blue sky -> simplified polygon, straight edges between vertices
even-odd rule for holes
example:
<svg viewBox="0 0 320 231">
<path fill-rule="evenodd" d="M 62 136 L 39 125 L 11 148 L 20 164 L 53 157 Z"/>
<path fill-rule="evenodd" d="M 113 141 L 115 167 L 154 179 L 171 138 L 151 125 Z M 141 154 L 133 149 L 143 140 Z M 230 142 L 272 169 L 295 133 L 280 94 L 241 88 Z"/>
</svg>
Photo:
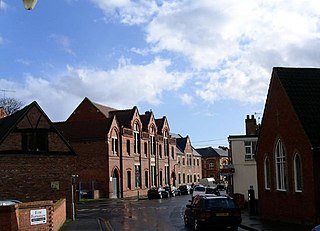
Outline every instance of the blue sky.
<svg viewBox="0 0 320 231">
<path fill-rule="evenodd" d="M 316 1 L 246 0 L 242 1 L 234 0 L 170 0 L 147 1 L 137 0 L 60 0 L 56 1 L 40 0 L 32 11 L 23 10 L 22 0 L 2 0 L 0 12 L 0 90 L 12 90 L 4 96 L 20 99 L 26 104 L 37 101 L 52 121 L 64 121 L 86 96 L 95 102 L 120 109 L 132 108 L 136 104 L 141 114 L 151 109 L 157 118 L 166 115 L 172 132 L 190 136 L 192 143 L 196 147 L 227 145 L 227 136 L 232 135 L 245 134 L 244 122 L 246 115 L 257 113 L 256 117 L 262 116 L 273 66 L 319 67 L 320 55 L 320 4 Z"/>
</svg>

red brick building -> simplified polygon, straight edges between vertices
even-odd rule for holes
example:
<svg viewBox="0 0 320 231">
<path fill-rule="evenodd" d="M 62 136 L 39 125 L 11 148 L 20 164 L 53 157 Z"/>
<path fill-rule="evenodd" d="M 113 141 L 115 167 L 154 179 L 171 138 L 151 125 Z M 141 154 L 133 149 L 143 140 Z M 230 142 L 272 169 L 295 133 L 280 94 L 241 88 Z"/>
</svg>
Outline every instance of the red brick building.
<svg viewBox="0 0 320 231">
<path fill-rule="evenodd" d="M 258 207 L 260 215 L 267 218 L 283 220 L 301 223 L 320 223 L 320 174 L 319 170 L 320 162 L 320 154 L 319 150 L 320 144 L 320 69 L 310 68 L 282 68 L 278 67 L 273 69 L 261 127 L 256 156 L 259 197 Z"/>
<path fill-rule="evenodd" d="M 95 103 L 85 98 L 65 122 L 55 124 L 67 138 L 77 153 L 77 173 L 79 176 L 78 180 L 80 189 L 88 188 L 93 190 L 99 192 L 99 197 L 107 197 L 118 198 L 142 195 L 146 195 L 148 189 L 152 186 L 159 186 L 171 184 L 170 176 L 173 169 L 173 164 L 176 159 L 175 148 L 176 143 L 175 138 L 170 136 L 170 129 L 166 116 L 160 119 L 156 119 L 151 111 L 140 116 L 137 106 L 127 110 L 119 110 Z"/>
<path fill-rule="evenodd" d="M 220 177 L 220 155 L 216 152 L 214 148 L 210 147 L 207 147 L 203 148 L 197 148 L 196 151 L 201 155 L 202 167 L 202 178 L 214 177 L 216 181 L 219 181 Z"/>
<path fill-rule="evenodd" d="M 67 213 L 71 218 L 71 177 L 75 172 L 75 153 L 69 144 L 57 130 L 53 124 L 37 103 L 33 102 L 22 109 L 13 114 L 0 119 L 0 199 L 17 199 L 23 202 L 27 202 L 39 200 L 52 200 L 56 201 L 62 198 L 67 198 Z"/>
</svg>

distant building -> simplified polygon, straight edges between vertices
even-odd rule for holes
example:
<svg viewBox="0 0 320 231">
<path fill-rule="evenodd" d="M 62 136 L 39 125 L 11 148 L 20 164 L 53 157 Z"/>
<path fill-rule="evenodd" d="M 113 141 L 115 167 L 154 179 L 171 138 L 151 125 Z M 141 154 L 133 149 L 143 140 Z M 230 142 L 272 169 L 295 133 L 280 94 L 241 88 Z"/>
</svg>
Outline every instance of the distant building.
<svg viewBox="0 0 320 231">
<path fill-rule="evenodd" d="M 263 116 L 256 157 L 257 165 L 259 200 L 258 205 L 259 213 L 262 217 L 308 224 L 319 224 L 320 220 L 320 148 L 320 69 L 316 68 L 289 68 L 275 67 L 273 69 Z"/>
<path fill-rule="evenodd" d="M 202 168 L 201 160 L 201 156 L 200 155 L 192 146 L 189 136 L 183 137 L 180 135 L 175 135 L 176 139 L 176 145 L 177 161 L 175 165 L 176 181 L 176 185 L 198 183 L 199 179 L 202 178 L 201 168 Z"/>
<path fill-rule="evenodd" d="M 206 147 L 204 148 L 196 148 L 196 151 L 201 155 L 202 165 L 202 178 L 215 177 L 213 178 L 217 181 L 220 180 L 220 156 L 216 150 L 217 149 L 215 149 L 211 147 Z"/>
<path fill-rule="evenodd" d="M 229 135 L 228 139 L 230 147 L 230 152 L 231 160 L 234 170 L 231 180 L 231 192 L 243 194 L 246 201 L 248 201 L 248 189 L 252 186 L 255 192 L 255 197 L 257 200 L 258 196 L 257 171 L 256 166 L 256 149 L 258 138 L 259 127 L 253 114 L 251 117 L 248 114 L 245 121 L 246 135 Z"/>
</svg>

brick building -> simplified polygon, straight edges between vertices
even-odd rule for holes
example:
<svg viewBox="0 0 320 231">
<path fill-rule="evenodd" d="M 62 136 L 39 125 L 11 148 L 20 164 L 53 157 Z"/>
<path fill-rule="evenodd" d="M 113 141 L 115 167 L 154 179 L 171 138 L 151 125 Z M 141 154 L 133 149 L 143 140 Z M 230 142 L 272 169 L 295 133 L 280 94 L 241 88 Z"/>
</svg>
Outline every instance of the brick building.
<svg viewBox="0 0 320 231">
<path fill-rule="evenodd" d="M 196 151 L 201 155 L 202 169 L 202 178 L 214 177 L 214 178 L 217 182 L 220 178 L 220 173 L 219 175 L 220 169 L 220 156 L 213 147 L 206 147 L 204 148 L 197 148 Z"/>
<path fill-rule="evenodd" d="M 65 122 L 56 123 L 56 125 L 67 138 L 77 153 L 77 173 L 79 176 L 78 180 L 80 189 L 88 188 L 99 193 L 98 197 L 120 198 L 141 195 L 146 195 L 148 189 L 152 186 L 161 186 L 170 184 L 171 180 L 170 176 L 176 159 L 175 148 L 176 142 L 175 138 L 170 136 L 170 128 L 166 117 L 159 119 L 155 119 L 153 112 L 147 112 L 141 116 L 136 105 L 131 109 L 123 110 L 119 110 L 95 103 L 85 98 Z"/>
<path fill-rule="evenodd" d="M 67 212 L 69 217 L 71 217 L 71 177 L 75 172 L 75 154 L 72 148 L 64 138 L 57 130 L 53 124 L 37 103 L 33 102 L 22 109 L 13 114 L 0 119 L 0 199 L 17 199 L 23 202 L 28 202 L 38 200 L 52 200 L 56 201 L 62 198 L 67 198 Z"/>
<path fill-rule="evenodd" d="M 177 182 L 174 183 L 178 185 L 187 184 L 198 183 L 200 178 L 202 178 L 201 166 L 201 157 L 199 153 L 192 147 L 191 142 L 189 136 L 183 137 L 180 135 L 175 135 L 176 137 L 176 148 L 177 158 L 174 169 L 175 174 Z"/>
<path fill-rule="evenodd" d="M 320 117 L 320 69 L 312 68 L 285 68 L 277 67 L 273 69 L 262 121 L 256 156 L 259 197 L 258 207 L 260 215 L 267 218 L 303 223 L 320 223 L 320 174 L 319 170 L 320 162 Z"/>
</svg>

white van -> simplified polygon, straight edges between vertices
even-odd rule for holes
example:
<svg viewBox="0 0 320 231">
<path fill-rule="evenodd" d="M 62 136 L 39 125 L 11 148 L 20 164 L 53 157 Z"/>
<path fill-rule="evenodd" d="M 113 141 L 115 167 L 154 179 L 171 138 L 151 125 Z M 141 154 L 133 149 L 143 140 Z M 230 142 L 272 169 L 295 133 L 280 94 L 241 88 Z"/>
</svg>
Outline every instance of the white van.
<svg viewBox="0 0 320 231">
<path fill-rule="evenodd" d="M 217 186 L 215 179 L 212 177 L 208 177 L 210 178 L 203 178 L 199 180 L 199 184 L 203 185 L 204 186 L 213 187 L 211 188 L 216 188 Z"/>
</svg>

